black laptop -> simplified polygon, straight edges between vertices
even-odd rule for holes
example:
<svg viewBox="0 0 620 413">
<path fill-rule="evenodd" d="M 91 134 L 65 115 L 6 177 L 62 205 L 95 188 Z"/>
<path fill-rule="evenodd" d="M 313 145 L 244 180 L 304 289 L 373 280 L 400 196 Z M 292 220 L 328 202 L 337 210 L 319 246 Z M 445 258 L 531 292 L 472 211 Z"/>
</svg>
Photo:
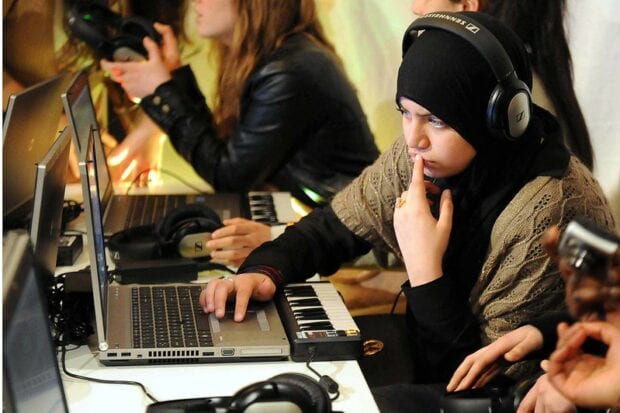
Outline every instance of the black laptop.
<svg viewBox="0 0 620 413">
<path fill-rule="evenodd" d="M 50 79 L 32 86 L 16 94 L 10 96 L 3 126 L 3 220 L 5 229 L 18 227 L 25 228 L 31 217 L 35 180 L 35 166 L 44 156 L 58 135 L 59 122 L 62 112 L 62 102 L 60 97 L 72 77 L 68 73 L 62 73 Z"/>
<path fill-rule="evenodd" d="M 28 233 L 24 230 L 13 230 L 4 235 L 3 240 L 3 411 L 21 413 L 39 412 L 60 413 L 68 412 L 67 403 L 52 340 L 47 309 L 47 299 L 43 292 L 40 275 L 34 264 Z"/>
<path fill-rule="evenodd" d="M 115 194 L 105 155 L 93 104 L 87 74 L 82 72 L 75 77 L 62 97 L 69 123 L 74 129 L 76 147 L 82 148 L 87 140 L 91 129 L 94 134 L 94 145 L 95 155 L 98 165 L 98 184 L 101 196 L 104 227 L 106 236 L 128 228 L 151 224 L 159 221 L 175 208 L 184 204 L 204 203 L 214 210 L 223 219 L 243 217 L 270 224 L 295 222 L 296 216 L 291 205 L 289 192 L 251 192 L 247 194 L 231 193 L 164 195 L 129 195 Z"/>
</svg>

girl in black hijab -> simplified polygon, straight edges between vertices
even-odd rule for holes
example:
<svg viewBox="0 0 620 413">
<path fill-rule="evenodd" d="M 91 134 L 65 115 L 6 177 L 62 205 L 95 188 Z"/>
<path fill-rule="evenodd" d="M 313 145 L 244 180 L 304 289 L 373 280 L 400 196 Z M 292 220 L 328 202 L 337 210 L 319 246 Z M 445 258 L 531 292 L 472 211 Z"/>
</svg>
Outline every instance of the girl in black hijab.
<svg viewBox="0 0 620 413">
<path fill-rule="evenodd" d="M 463 357 L 541 312 L 559 310 L 563 304 L 563 283 L 556 268 L 541 247 L 541 236 L 550 225 L 565 226 L 576 214 L 585 214 L 605 228 L 615 227 L 605 196 L 587 168 L 564 147 L 556 120 L 549 113 L 535 106 L 530 110 L 527 88 L 531 85 L 531 72 L 523 45 L 512 31 L 489 15 L 473 13 L 438 13 L 420 18 L 414 24 L 433 21 L 433 26 L 404 36 L 405 53 L 399 70 L 396 103 L 403 116 L 403 135 L 378 160 L 335 197 L 328 207 L 312 212 L 277 239 L 254 250 L 232 279 L 211 281 L 199 298 L 204 311 L 223 318 L 227 297 L 236 297 L 235 320 L 242 321 L 249 299 L 269 300 L 282 283 L 302 281 L 316 273 L 329 276 L 343 264 L 375 247 L 390 247 L 404 262 L 408 278 L 401 288 L 407 300 L 406 335 L 398 346 L 384 348 L 388 360 L 380 366 L 394 382 L 445 383 Z M 476 46 L 476 42 L 442 25 L 476 32 L 485 29 L 495 38 L 515 69 L 520 98 L 516 111 L 507 98 L 504 111 L 507 124 L 490 115 L 489 104 L 496 102 L 498 82 L 505 86 L 505 73 L 490 65 L 498 51 Z M 382 325 L 385 337 L 392 338 L 402 332 Z M 527 128 L 512 127 L 528 117 Z M 402 410 L 402 400 L 395 405 Z"/>
</svg>

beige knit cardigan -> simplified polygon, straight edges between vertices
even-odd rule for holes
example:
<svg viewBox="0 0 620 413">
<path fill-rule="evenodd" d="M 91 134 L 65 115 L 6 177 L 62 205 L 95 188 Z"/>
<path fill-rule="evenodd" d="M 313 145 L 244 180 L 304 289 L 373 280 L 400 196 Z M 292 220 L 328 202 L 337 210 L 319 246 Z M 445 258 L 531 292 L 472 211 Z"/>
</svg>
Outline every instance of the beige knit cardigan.
<svg viewBox="0 0 620 413">
<path fill-rule="evenodd" d="M 482 343 L 487 344 L 521 324 L 546 312 L 563 309 L 564 287 L 557 267 L 542 248 L 541 238 L 546 229 L 553 225 L 558 225 L 563 229 L 575 216 L 585 216 L 611 230 L 615 228 L 611 210 L 601 188 L 588 169 L 573 156 L 570 160 L 567 174 L 561 179 L 542 176 L 536 178 L 524 186 L 501 213 L 492 229 L 489 246 L 481 272 L 470 294 L 469 301 L 473 313 L 480 323 Z M 402 259 L 393 227 L 393 215 L 395 200 L 409 185 L 412 169 L 404 141 L 401 137 L 354 181 L 334 198 L 331 206 L 340 220 L 355 234 L 376 245 L 389 247 Z"/>
</svg>

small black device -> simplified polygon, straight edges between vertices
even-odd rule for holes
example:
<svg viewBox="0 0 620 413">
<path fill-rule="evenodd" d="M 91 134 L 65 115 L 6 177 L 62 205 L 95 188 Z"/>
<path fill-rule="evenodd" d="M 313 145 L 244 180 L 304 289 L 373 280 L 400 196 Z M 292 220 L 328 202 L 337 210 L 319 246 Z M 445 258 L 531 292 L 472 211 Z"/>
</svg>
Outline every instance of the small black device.
<svg viewBox="0 0 620 413">
<path fill-rule="evenodd" d="M 74 264 L 77 258 L 81 253 L 83 249 L 83 241 L 81 235 L 63 235 L 59 237 L 57 258 L 56 265 L 59 266 L 69 266 Z"/>
<path fill-rule="evenodd" d="M 511 141 L 515 141 L 524 134 L 529 124 L 532 112 L 531 93 L 527 85 L 518 78 L 509 56 L 497 38 L 487 29 L 470 16 L 459 13 L 437 12 L 419 17 L 409 26 L 405 33 L 402 44 L 403 57 L 423 30 L 443 30 L 456 35 L 470 43 L 488 62 L 497 80 L 497 84 L 490 96 L 486 112 L 488 129 L 495 134 Z"/>
<path fill-rule="evenodd" d="M 237 413 L 243 412 L 252 405 L 271 402 L 289 402 L 294 404 L 304 413 L 328 413 L 332 411 L 330 398 L 328 392 L 314 379 L 306 375 L 298 373 L 285 373 L 273 377 L 267 380 L 248 385 L 229 397 L 218 397 L 187 399 L 158 402 L 148 406 L 146 413 L 186 413 L 190 412 Z"/>
<path fill-rule="evenodd" d="M 148 55 L 142 43 L 145 35 L 160 43 L 162 37 L 153 26 L 153 22 L 141 16 L 123 16 L 114 12 L 104 5 L 92 0 L 78 0 L 69 10 L 67 18 L 67 24 L 72 34 L 84 42 L 91 48 L 108 60 L 121 61 L 135 61 L 144 60 Z"/>
</svg>

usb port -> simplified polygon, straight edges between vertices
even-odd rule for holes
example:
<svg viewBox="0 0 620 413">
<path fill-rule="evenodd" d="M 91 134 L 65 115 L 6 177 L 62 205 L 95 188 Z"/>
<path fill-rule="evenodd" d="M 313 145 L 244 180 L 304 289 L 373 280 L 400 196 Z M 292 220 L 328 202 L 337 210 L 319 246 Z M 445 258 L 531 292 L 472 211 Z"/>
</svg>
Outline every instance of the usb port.
<svg viewBox="0 0 620 413">
<path fill-rule="evenodd" d="M 127 357 L 131 356 L 131 353 L 129 352 L 122 352 L 121 355 L 121 357 Z"/>
<path fill-rule="evenodd" d="M 109 352 L 111 353 L 107 353 L 108 357 L 117 357 L 117 353 L 115 352 Z"/>
</svg>

